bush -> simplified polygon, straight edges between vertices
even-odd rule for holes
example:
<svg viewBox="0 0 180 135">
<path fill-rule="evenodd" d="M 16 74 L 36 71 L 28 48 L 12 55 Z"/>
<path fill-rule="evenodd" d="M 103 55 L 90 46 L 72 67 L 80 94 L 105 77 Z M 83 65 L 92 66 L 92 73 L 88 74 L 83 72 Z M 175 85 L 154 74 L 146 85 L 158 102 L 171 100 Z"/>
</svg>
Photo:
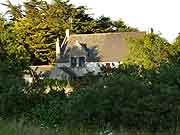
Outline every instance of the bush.
<svg viewBox="0 0 180 135">
<path fill-rule="evenodd" d="M 18 67 L 18 64 L 12 63 L 7 63 L 3 61 L 3 63 L 0 59 L 0 115 L 3 117 L 10 116 L 18 113 L 18 109 L 20 105 L 24 103 L 22 101 L 19 105 L 18 102 L 21 98 L 25 98 L 22 95 L 24 87 L 25 87 L 25 83 L 23 79 L 22 78 L 22 72 L 21 67 Z M 16 64 L 16 68 L 15 66 Z"/>
<path fill-rule="evenodd" d="M 32 108 L 32 114 L 34 117 L 34 118 L 38 120 L 37 122 L 41 124 L 46 125 L 52 127 L 56 126 L 54 125 L 59 125 L 63 124 L 64 120 L 64 108 L 66 100 L 66 96 L 63 90 L 61 91 L 53 91 L 53 90 L 48 93 L 49 94 L 44 95 L 43 100 L 44 101 L 37 104 L 33 107 Z"/>
<path fill-rule="evenodd" d="M 175 133 L 179 126 L 180 103 L 179 78 L 180 74 L 179 65 L 175 65 L 163 64 L 159 69 L 153 70 L 146 70 L 141 67 L 130 65 L 123 65 L 119 69 L 115 70 L 96 79 L 97 82 L 93 84 L 93 80 L 90 84 L 83 82 L 83 87 L 80 87 L 67 95 L 65 93 L 62 86 L 66 85 L 65 81 L 58 83 L 49 80 L 45 81 L 44 88 L 51 87 L 49 94 L 42 93 L 41 89 L 38 93 L 31 93 L 29 96 L 24 93 L 14 94 L 10 99 L 11 102 L 7 103 L 5 114 L 16 116 L 23 114 L 27 120 L 35 121 L 46 126 L 53 127 L 58 125 L 62 126 L 62 125 L 78 127 L 82 125 L 84 126 L 95 125 L 100 128 L 104 128 L 108 125 L 114 128 L 122 128 L 131 131 L 144 131 L 148 130 L 152 132 L 165 131 L 172 131 Z M 14 107 L 15 111 L 9 111 L 8 109 L 13 110 Z M 57 85 L 54 88 L 54 82 Z M 79 80 L 78 83 L 82 83 Z"/>
<path fill-rule="evenodd" d="M 146 70 L 142 68 L 137 69 L 137 67 L 129 66 L 122 67 L 113 73 L 103 78 L 99 81 L 94 86 L 83 88 L 72 93 L 68 98 L 66 105 L 66 115 L 65 119 L 69 122 L 76 123 L 84 123 L 82 124 L 92 123 L 97 125 L 102 126 L 109 124 L 114 127 L 123 127 L 128 129 L 143 130 L 149 130 L 155 132 L 163 130 L 173 130 L 175 131 L 178 126 L 179 120 L 177 119 L 179 115 L 179 108 L 180 102 L 179 98 L 180 92 L 178 89 L 176 82 L 176 78 L 170 78 L 174 80 L 169 81 L 169 86 L 164 78 L 171 73 L 165 74 L 168 72 L 172 71 L 172 73 L 178 69 L 169 70 L 175 68 L 171 65 L 162 65 L 161 70 Z M 165 67 L 168 66 L 169 68 Z M 179 76 L 180 74 L 176 75 Z"/>
</svg>

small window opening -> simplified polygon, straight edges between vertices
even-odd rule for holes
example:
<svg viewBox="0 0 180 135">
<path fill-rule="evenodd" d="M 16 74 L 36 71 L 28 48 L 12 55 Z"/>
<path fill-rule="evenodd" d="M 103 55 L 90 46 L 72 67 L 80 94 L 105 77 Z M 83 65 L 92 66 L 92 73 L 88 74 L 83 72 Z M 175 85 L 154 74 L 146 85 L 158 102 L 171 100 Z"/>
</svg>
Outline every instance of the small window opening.
<svg viewBox="0 0 180 135">
<path fill-rule="evenodd" d="M 76 61 L 77 58 L 75 57 L 71 57 L 71 65 L 72 67 L 76 67 L 77 63 L 77 59 Z"/>
<path fill-rule="evenodd" d="M 85 57 L 79 57 L 79 67 L 85 67 Z"/>
</svg>

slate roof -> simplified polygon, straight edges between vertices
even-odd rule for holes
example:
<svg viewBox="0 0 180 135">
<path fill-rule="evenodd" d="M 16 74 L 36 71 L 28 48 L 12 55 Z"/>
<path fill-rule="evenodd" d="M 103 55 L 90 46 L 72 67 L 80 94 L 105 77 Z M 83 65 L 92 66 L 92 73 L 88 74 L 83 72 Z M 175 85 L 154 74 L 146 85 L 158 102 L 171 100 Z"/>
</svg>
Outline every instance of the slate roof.
<svg viewBox="0 0 180 135">
<path fill-rule="evenodd" d="M 118 33 L 107 33 L 89 34 L 77 34 L 71 35 L 69 40 L 67 44 L 67 48 L 73 48 L 75 45 L 77 41 L 81 44 L 85 45 L 88 48 L 96 48 L 99 57 L 100 57 L 99 61 L 102 62 L 119 62 L 120 60 L 121 59 L 128 55 L 128 44 L 126 39 L 129 38 L 138 38 L 143 37 L 144 34 L 145 36 L 145 32 L 120 32 Z"/>
</svg>

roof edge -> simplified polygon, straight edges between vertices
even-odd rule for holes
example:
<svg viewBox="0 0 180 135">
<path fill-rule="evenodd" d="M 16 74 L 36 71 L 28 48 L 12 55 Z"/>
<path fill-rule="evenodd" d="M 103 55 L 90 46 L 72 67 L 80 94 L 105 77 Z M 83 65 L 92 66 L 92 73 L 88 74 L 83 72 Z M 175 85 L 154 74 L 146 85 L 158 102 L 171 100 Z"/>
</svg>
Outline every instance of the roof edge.
<svg viewBox="0 0 180 135">
<path fill-rule="evenodd" d="M 120 34 L 125 34 L 132 33 L 130 34 L 135 33 L 140 33 L 145 34 L 148 32 L 144 31 L 140 31 L 142 32 L 116 32 L 102 33 L 98 33 L 84 34 L 71 34 L 70 37 L 72 36 L 75 37 L 77 36 L 88 35 L 86 36 L 91 35 L 107 35 Z"/>
</svg>

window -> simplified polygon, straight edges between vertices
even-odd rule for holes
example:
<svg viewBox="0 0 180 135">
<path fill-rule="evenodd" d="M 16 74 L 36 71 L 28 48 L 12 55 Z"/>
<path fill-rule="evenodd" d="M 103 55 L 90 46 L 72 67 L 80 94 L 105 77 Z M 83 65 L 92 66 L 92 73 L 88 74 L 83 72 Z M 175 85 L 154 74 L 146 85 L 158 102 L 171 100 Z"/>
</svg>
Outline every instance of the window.
<svg viewBox="0 0 180 135">
<path fill-rule="evenodd" d="M 75 57 L 71 57 L 71 65 L 72 67 L 76 67 L 77 63 L 77 58 Z"/>
<path fill-rule="evenodd" d="M 85 57 L 79 57 L 79 67 L 84 67 L 85 65 Z"/>
<path fill-rule="evenodd" d="M 106 72 L 110 73 L 111 72 L 112 72 L 111 64 L 110 63 L 106 63 Z"/>
</svg>

